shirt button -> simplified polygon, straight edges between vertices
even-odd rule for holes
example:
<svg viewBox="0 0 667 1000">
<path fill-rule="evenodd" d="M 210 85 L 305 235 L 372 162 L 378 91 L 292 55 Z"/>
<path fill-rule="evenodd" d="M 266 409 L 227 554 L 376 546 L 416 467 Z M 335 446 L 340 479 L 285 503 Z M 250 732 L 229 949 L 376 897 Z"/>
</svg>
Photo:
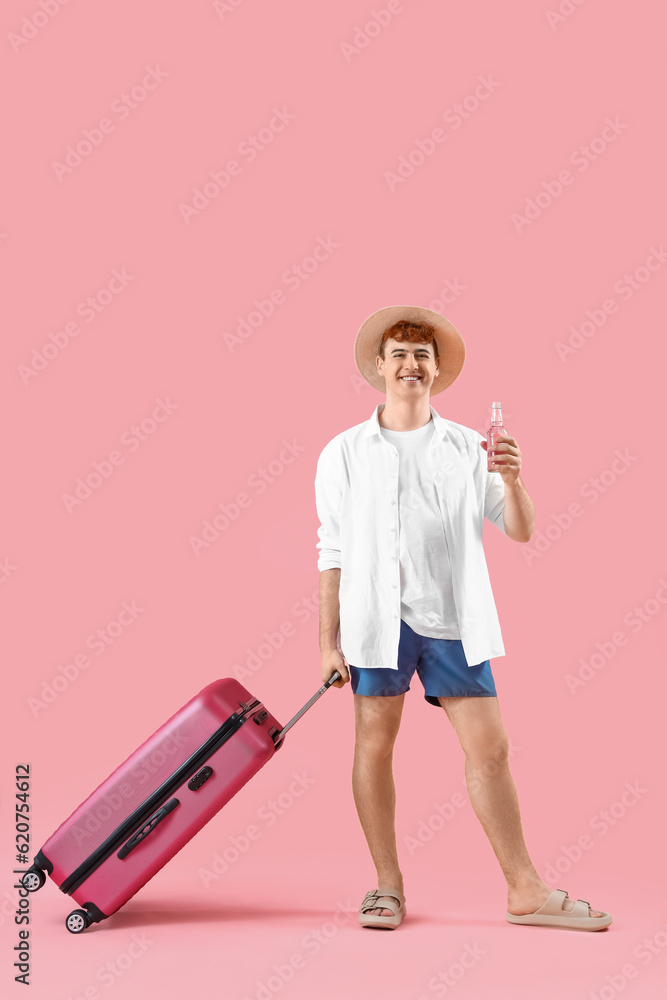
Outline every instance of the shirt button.
<svg viewBox="0 0 667 1000">
<path fill-rule="evenodd" d="M 391 503 L 394 504 L 396 503 L 396 500 L 392 500 Z"/>
</svg>

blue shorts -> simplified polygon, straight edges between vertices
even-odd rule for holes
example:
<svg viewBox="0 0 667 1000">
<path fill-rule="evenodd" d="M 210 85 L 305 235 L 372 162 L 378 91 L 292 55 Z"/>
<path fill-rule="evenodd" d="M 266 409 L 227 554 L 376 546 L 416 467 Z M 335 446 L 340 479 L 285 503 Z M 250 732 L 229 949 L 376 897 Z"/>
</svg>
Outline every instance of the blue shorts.
<svg viewBox="0 0 667 1000">
<path fill-rule="evenodd" d="M 416 669 L 425 691 L 425 700 L 429 703 L 441 707 L 437 697 L 481 696 L 486 697 L 497 696 L 489 660 L 469 668 L 460 639 L 441 639 L 422 636 L 415 632 L 401 619 L 398 655 L 398 669 L 384 668 L 366 668 L 349 665 L 353 694 L 379 696 L 393 696 L 402 694 L 410 690 L 410 681 Z"/>
</svg>

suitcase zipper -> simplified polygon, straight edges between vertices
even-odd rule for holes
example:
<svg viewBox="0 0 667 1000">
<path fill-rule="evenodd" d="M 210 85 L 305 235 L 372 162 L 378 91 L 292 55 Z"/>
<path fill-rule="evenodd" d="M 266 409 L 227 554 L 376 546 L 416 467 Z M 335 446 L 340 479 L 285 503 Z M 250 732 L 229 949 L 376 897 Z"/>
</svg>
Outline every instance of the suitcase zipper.
<svg viewBox="0 0 667 1000">
<path fill-rule="evenodd" d="M 148 821 L 152 815 L 173 793 L 181 784 L 197 772 L 203 763 L 227 741 L 241 726 L 246 721 L 247 713 L 261 704 L 256 698 L 251 704 L 240 702 L 243 711 L 233 714 L 168 778 L 110 834 L 108 838 L 65 879 L 59 887 L 62 892 L 70 895 L 105 861 L 130 837 Z"/>
</svg>

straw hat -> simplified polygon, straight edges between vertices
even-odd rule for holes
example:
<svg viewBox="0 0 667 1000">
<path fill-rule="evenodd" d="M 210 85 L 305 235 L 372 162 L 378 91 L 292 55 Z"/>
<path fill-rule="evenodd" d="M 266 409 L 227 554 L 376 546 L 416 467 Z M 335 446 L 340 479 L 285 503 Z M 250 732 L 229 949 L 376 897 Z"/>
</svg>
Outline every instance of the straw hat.
<svg viewBox="0 0 667 1000">
<path fill-rule="evenodd" d="M 355 340 L 354 349 L 355 362 L 360 373 L 372 387 L 383 393 L 386 391 L 385 381 L 378 373 L 376 361 L 383 332 L 400 320 L 407 320 L 411 322 L 426 322 L 433 326 L 439 354 L 439 375 L 435 378 L 430 390 L 430 396 L 439 393 L 455 381 L 462 369 L 465 358 L 465 344 L 458 330 L 442 315 L 430 309 L 416 306 L 399 305 L 381 308 L 369 316 L 360 327 Z"/>
</svg>

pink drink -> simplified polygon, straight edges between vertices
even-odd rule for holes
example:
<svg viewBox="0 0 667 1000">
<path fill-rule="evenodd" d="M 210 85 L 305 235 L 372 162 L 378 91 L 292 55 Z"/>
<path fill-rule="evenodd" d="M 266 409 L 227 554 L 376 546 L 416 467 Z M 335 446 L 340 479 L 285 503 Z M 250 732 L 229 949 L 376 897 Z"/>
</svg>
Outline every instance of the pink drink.
<svg viewBox="0 0 667 1000">
<path fill-rule="evenodd" d="M 494 472 L 499 473 L 499 469 L 491 467 L 494 457 L 493 448 L 499 436 L 507 434 L 502 423 L 501 402 L 492 402 L 492 409 L 491 426 L 487 433 L 487 468 L 489 472 Z M 500 450 L 497 455 L 500 457 L 504 454 Z"/>
</svg>

